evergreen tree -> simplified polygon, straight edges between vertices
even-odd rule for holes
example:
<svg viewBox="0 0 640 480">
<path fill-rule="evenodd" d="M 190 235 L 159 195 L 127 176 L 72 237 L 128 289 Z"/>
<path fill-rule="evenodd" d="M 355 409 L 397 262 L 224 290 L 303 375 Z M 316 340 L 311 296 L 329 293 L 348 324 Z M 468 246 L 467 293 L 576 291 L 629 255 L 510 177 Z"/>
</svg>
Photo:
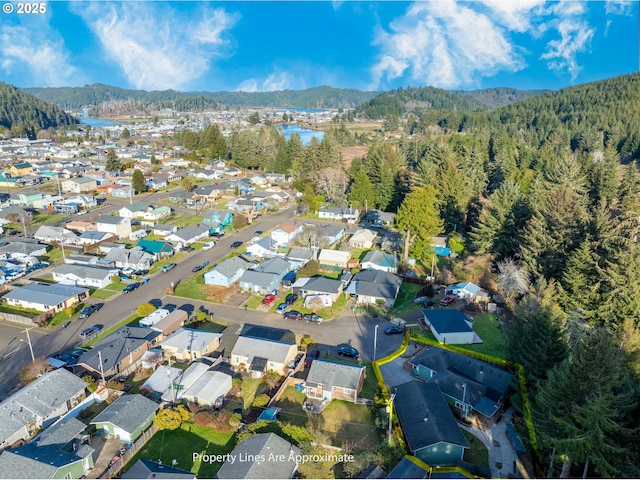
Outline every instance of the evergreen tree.
<svg viewBox="0 0 640 480">
<path fill-rule="evenodd" d="M 111 172 L 123 171 L 123 166 L 116 153 L 114 149 L 110 148 L 107 152 L 107 159 L 105 167 L 106 171 Z"/>
<path fill-rule="evenodd" d="M 621 208 L 625 211 L 636 211 L 640 210 L 640 178 L 636 161 L 634 161 L 626 167 L 624 175 L 618 189 L 618 198 Z"/>
<path fill-rule="evenodd" d="M 142 173 L 139 169 L 135 169 L 132 176 L 132 187 L 136 193 L 142 193 L 148 190 L 145 179 Z"/>
<path fill-rule="evenodd" d="M 347 196 L 348 200 L 353 207 L 362 208 L 372 208 L 375 204 L 375 196 L 372 185 L 364 169 L 360 167 L 349 189 Z"/>
<path fill-rule="evenodd" d="M 443 222 L 439 215 L 437 207 L 437 193 L 433 187 L 427 186 L 413 191 L 405 198 L 397 213 L 395 220 L 397 229 L 409 235 L 409 253 L 413 258 L 426 264 L 430 264 L 433 253 L 431 246 L 434 236 L 443 232 Z"/>
<path fill-rule="evenodd" d="M 375 207 L 385 211 L 390 207 L 395 192 L 397 176 L 401 169 L 403 162 L 394 149 L 389 143 L 377 142 L 370 147 L 365 163 L 365 167 L 374 190 L 375 198 Z"/>
</svg>

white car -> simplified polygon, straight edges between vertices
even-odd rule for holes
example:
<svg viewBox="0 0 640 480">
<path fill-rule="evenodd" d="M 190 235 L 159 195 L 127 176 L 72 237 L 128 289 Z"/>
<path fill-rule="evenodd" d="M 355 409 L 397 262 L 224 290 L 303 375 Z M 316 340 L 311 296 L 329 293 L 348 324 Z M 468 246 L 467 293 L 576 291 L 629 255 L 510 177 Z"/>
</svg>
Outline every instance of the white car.
<svg viewBox="0 0 640 480">
<path fill-rule="evenodd" d="M 202 250 L 208 250 L 214 247 L 215 246 L 215 242 L 208 242 L 203 245 Z"/>
</svg>

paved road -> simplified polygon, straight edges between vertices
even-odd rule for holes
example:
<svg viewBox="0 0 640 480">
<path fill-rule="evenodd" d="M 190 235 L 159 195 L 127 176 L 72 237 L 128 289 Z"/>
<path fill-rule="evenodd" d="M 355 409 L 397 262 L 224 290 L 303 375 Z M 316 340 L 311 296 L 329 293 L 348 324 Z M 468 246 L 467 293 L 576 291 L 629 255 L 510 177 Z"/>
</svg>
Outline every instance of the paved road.
<svg viewBox="0 0 640 480">
<path fill-rule="evenodd" d="M 36 328 L 29 330 L 35 357 L 47 357 L 65 350 L 70 350 L 78 344 L 80 331 L 90 326 L 101 324 L 107 327 L 134 312 L 141 303 L 167 304 L 197 310 L 202 306 L 216 318 L 233 323 L 252 323 L 290 329 L 296 333 L 309 334 L 316 341 L 326 346 L 327 350 L 336 353 L 335 344 L 349 343 L 360 351 L 363 360 L 371 360 L 373 356 L 375 325 L 379 325 L 376 354 L 378 358 L 395 350 L 400 342 L 399 336 L 386 336 L 382 331 L 387 322 L 360 315 L 354 316 L 347 308 L 345 315 L 320 325 L 303 322 L 287 321 L 279 315 L 265 312 L 247 311 L 239 308 L 166 296 L 166 288 L 172 282 L 176 283 L 193 275 L 191 268 L 208 260 L 212 265 L 230 252 L 230 244 L 237 240 L 246 242 L 252 238 L 256 229 L 267 231 L 284 221 L 291 221 L 292 210 L 285 210 L 276 215 L 260 217 L 244 230 L 217 240 L 215 247 L 208 251 L 198 251 L 179 262 L 177 267 L 166 273 L 158 273 L 149 278 L 149 282 L 130 294 L 118 294 L 105 302 L 105 307 L 87 319 L 76 319 L 67 328 L 45 329 Z M 0 322 L 0 399 L 5 398 L 18 387 L 18 375 L 20 368 L 30 361 L 31 357 L 23 327 Z"/>
</svg>

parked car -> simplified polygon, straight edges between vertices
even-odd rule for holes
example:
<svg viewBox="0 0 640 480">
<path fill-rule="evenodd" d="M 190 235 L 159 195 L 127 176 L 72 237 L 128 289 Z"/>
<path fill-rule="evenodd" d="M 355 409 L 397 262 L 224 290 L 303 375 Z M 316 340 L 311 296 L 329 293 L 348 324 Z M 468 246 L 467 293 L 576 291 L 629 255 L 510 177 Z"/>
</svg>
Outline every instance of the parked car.
<svg viewBox="0 0 640 480">
<path fill-rule="evenodd" d="M 192 272 L 198 272 L 204 268 L 204 266 L 202 265 L 197 265 L 192 268 Z"/>
<path fill-rule="evenodd" d="M 183 246 L 181 249 L 181 251 L 186 252 L 192 252 L 195 250 L 192 247 L 188 246 Z"/>
<path fill-rule="evenodd" d="M 261 230 L 257 230 L 253 233 L 256 235 L 260 235 L 264 232 Z"/>
<path fill-rule="evenodd" d="M 360 355 L 357 349 L 348 345 L 343 345 L 338 348 L 338 355 L 348 357 L 352 358 L 357 359 L 361 356 Z"/>
<path fill-rule="evenodd" d="M 285 312 L 283 316 L 284 318 L 299 321 L 304 319 L 304 317 L 302 313 L 298 311 L 294 310 L 286 312 Z"/>
<path fill-rule="evenodd" d="M 242 241 L 235 241 L 231 244 L 231 248 L 236 248 L 240 247 L 243 243 Z"/>
<path fill-rule="evenodd" d="M 100 331 L 103 327 L 102 325 L 94 325 L 96 326 L 89 327 L 85 329 L 80 333 L 80 337 L 83 338 L 87 338 L 95 334 Z"/>
<path fill-rule="evenodd" d="M 304 356 L 304 354 L 302 353 L 298 353 L 300 354 L 297 354 L 294 360 L 292 360 L 288 363 L 288 367 L 291 369 L 292 369 L 296 368 Z"/>
<path fill-rule="evenodd" d="M 313 360 L 319 358 L 320 354 L 319 350 L 313 349 L 307 356 L 305 360 L 305 368 L 310 368 L 311 364 L 312 364 Z"/>
<path fill-rule="evenodd" d="M 212 237 L 220 238 L 224 236 L 224 232 L 210 232 L 209 236 Z"/>
<path fill-rule="evenodd" d="M 314 313 L 310 313 L 312 314 L 306 314 L 304 315 L 304 319 L 308 322 L 312 322 L 317 323 L 319 324 L 323 322 L 323 318 L 318 315 Z"/>
<path fill-rule="evenodd" d="M 74 361 L 75 357 L 72 356 L 67 354 L 57 354 L 52 356 L 54 357 L 52 358 L 59 360 L 68 364 Z"/>
<path fill-rule="evenodd" d="M 215 242 L 208 242 L 203 245 L 202 250 L 208 250 L 212 249 L 215 245 Z"/>
<path fill-rule="evenodd" d="M 425 300 L 427 301 L 423 301 L 422 304 L 423 306 L 429 308 L 437 305 L 437 303 L 433 300 Z"/>
<path fill-rule="evenodd" d="M 174 263 L 171 263 L 167 264 L 161 268 L 161 272 L 165 272 L 165 273 L 169 271 L 177 266 L 178 265 Z"/>
<path fill-rule="evenodd" d="M 291 293 L 293 294 L 288 294 L 285 299 L 285 303 L 292 305 L 298 298 L 298 296 L 299 295 Z"/>
<path fill-rule="evenodd" d="M 135 270 L 129 267 L 126 267 L 121 270 L 121 273 L 127 276 L 129 276 L 133 274 Z"/>
<path fill-rule="evenodd" d="M 87 318 L 92 314 L 99 310 L 101 306 L 100 304 L 95 304 L 93 305 L 89 305 L 85 307 L 81 310 L 79 314 L 79 318 Z"/>
<path fill-rule="evenodd" d="M 283 314 L 289 307 L 290 306 L 286 303 L 280 303 L 276 309 L 276 313 Z"/>
<path fill-rule="evenodd" d="M 263 306 L 267 306 L 272 304 L 275 300 L 276 299 L 275 295 L 269 294 L 270 295 L 266 295 L 261 302 Z"/>
<path fill-rule="evenodd" d="M 403 334 L 405 329 L 401 328 L 403 327 L 390 325 L 386 327 L 384 331 L 386 335 Z"/>
<path fill-rule="evenodd" d="M 134 282 L 129 284 L 121 291 L 124 293 L 129 293 L 137 289 L 142 284 L 139 282 Z"/>
<path fill-rule="evenodd" d="M 89 350 L 85 349 L 75 349 L 69 353 L 70 356 L 77 359 L 78 358 Z"/>
<path fill-rule="evenodd" d="M 456 296 L 452 295 L 447 295 L 440 300 L 440 304 L 444 306 L 447 306 L 451 304 L 456 302 Z"/>
<path fill-rule="evenodd" d="M 148 271 L 146 270 L 137 270 L 133 272 L 133 275 L 138 276 L 144 276 L 148 274 Z"/>
</svg>

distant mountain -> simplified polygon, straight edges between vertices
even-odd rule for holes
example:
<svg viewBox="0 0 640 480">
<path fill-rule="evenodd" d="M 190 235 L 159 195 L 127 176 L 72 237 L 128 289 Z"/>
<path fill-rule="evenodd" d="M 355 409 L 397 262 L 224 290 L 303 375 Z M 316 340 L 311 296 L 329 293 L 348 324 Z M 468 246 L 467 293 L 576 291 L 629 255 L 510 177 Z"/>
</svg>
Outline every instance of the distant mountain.
<svg viewBox="0 0 640 480">
<path fill-rule="evenodd" d="M 473 112 L 486 110 L 502 106 L 543 93 L 543 91 L 522 91 L 510 88 L 494 88 L 467 92 L 463 91 L 450 91 L 433 87 L 425 87 L 419 88 L 409 87 L 385 92 L 358 106 L 355 113 L 359 116 L 374 119 L 381 119 L 389 116 L 402 117 L 406 114 L 412 113 L 418 116 L 428 110 Z"/>
<path fill-rule="evenodd" d="M 172 90 L 158 91 L 131 90 L 100 84 L 94 84 L 81 87 L 41 88 L 31 88 L 24 90 L 42 99 L 57 104 L 66 109 L 77 110 L 85 106 L 93 106 L 99 114 L 118 114 L 117 110 L 124 110 L 120 113 L 148 112 L 168 108 L 182 111 L 242 107 L 321 108 L 351 108 L 375 96 L 379 92 L 363 92 L 352 89 L 339 89 L 325 86 L 301 90 L 288 90 L 268 92 L 177 92 Z"/>
<path fill-rule="evenodd" d="M 27 93 L 13 86 L 0 82 L 0 126 L 11 129 L 14 136 L 20 137 L 25 135 L 31 138 L 35 138 L 39 130 L 77 123 L 77 119 L 66 113 L 59 107 Z"/>
</svg>

